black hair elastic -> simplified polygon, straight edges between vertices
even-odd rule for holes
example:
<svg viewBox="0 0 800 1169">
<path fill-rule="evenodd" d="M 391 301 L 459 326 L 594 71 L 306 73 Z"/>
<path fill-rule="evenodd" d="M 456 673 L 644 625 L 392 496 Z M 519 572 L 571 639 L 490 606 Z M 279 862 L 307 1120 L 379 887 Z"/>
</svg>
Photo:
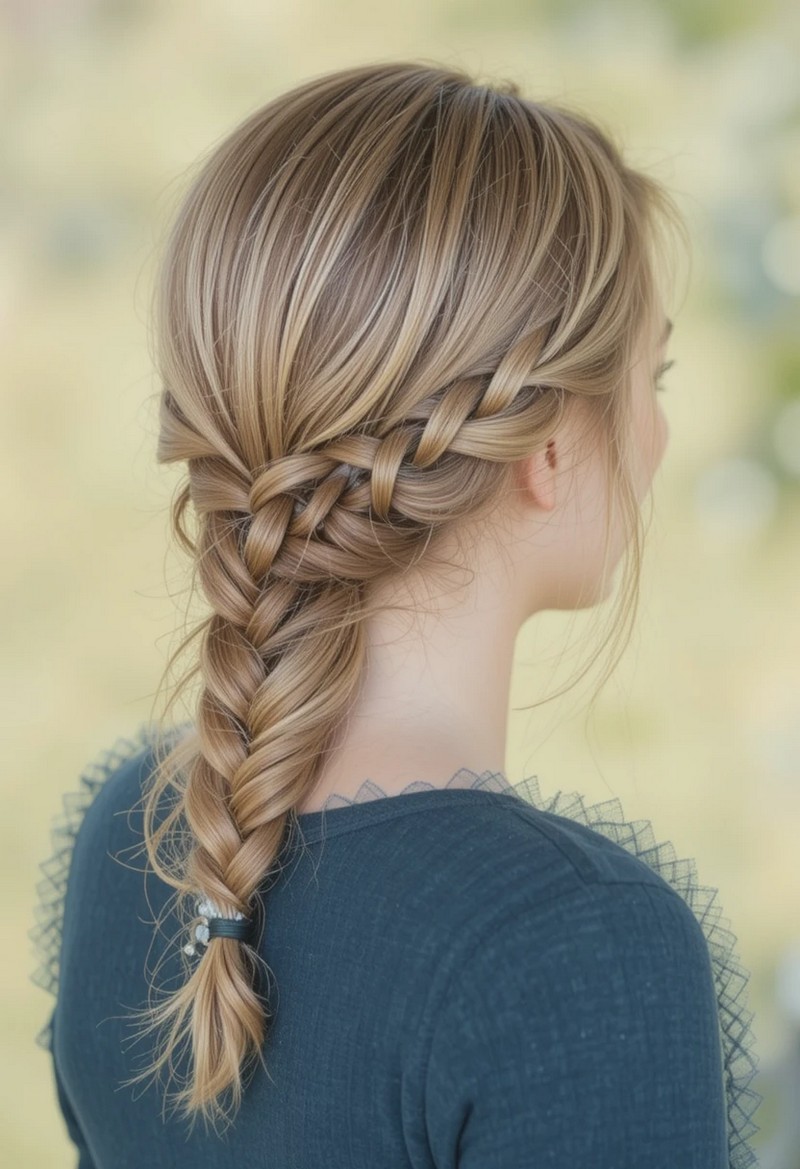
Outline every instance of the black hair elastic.
<svg viewBox="0 0 800 1169">
<path fill-rule="evenodd" d="M 194 930 L 195 942 L 187 943 L 183 948 L 184 952 L 191 956 L 198 954 L 196 943 L 200 943 L 203 948 L 199 953 L 204 953 L 211 940 L 216 937 L 224 937 L 247 942 L 251 942 L 254 924 L 253 920 L 238 912 L 232 917 L 223 916 L 219 908 L 208 896 L 197 900 L 196 908 L 201 920 Z"/>
<path fill-rule="evenodd" d="M 231 938 L 242 941 L 250 941 L 253 922 L 249 918 L 233 919 L 213 916 L 208 919 L 208 938 L 222 937 Z"/>
</svg>

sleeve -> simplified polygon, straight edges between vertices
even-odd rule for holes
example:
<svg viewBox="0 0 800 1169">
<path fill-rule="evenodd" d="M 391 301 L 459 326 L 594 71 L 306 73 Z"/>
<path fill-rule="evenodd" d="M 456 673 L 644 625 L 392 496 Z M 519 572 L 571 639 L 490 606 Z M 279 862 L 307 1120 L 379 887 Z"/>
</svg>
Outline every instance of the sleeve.
<svg viewBox="0 0 800 1169">
<path fill-rule="evenodd" d="M 91 1154 L 85 1137 L 67 1095 L 65 1087 L 59 1073 L 57 1063 L 53 1059 L 53 1069 L 57 1099 L 69 1137 L 74 1145 L 79 1156 L 74 1169 L 96 1169 L 96 1164 Z"/>
<path fill-rule="evenodd" d="M 665 886 L 621 882 L 588 885 L 545 906 L 518 911 L 477 948 L 454 978 L 434 1031 L 429 1052 L 425 1097 L 428 1136 L 436 1169 L 573 1169 L 577 1164 L 607 1169 L 729 1169 L 723 1065 L 716 995 L 707 943 L 696 917 L 677 893 Z"/>
<path fill-rule="evenodd" d="M 103 749 L 80 773 L 78 787 L 65 793 L 62 799 L 62 809 L 51 821 L 51 852 L 39 865 L 42 876 L 36 887 L 35 924 L 29 932 L 38 962 L 30 981 L 48 991 L 57 1001 L 48 1011 L 45 1023 L 35 1037 L 35 1043 L 50 1054 L 57 1100 L 68 1134 L 78 1154 L 76 1169 L 94 1169 L 95 1163 L 69 1095 L 69 1090 L 59 1070 L 57 1049 L 55 1042 L 65 901 L 70 868 L 79 832 L 98 796 L 112 778 L 121 776 L 125 768 L 149 769 L 150 754 L 160 742 L 158 728 L 151 724 L 142 724 L 130 738 L 120 737 L 110 749 Z M 174 734 L 185 733 L 181 725 Z"/>
<path fill-rule="evenodd" d="M 157 725 L 144 723 L 129 737 L 120 737 L 110 749 L 104 749 L 86 765 L 79 777 L 78 786 L 62 794 L 62 807 L 52 819 L 50 828 L 51 844 L 49 853 L 38 865 L 41 876 L 35 888 L 34 916 L 35 922 L 28 932 L 37 964 L 29 978 L 32 983 L 44 989 L 57 1000 L 58 994 L 66 893 L 73 855 L 80 830 L 98 796 L 112 778 L 119 776 L 126 767 L 133 767 L 148 770 L 153 751 L 162 744 Z M 45 1051 L 52 1052 L 52 1015 L 48 1014 L 47 1021 L 35 1036 L 35 1043 Z M 179 736 L 185 732 L 185 724 L 170 733 Z M 163 740 L 167 748 L 172 741 L 169 735 Z"/>
</svg>

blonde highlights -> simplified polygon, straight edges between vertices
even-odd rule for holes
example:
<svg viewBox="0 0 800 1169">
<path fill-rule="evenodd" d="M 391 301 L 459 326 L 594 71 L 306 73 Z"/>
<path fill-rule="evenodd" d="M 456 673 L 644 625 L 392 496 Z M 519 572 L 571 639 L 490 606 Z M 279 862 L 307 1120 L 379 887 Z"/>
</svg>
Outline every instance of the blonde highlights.
<svg viewBox="0 0 800 1169">
<path fill-rule="evenodd" d="M 658 310 L 664 226 L 683 228 L 678 210 L 659 182 L 626 166 L 616 146 L 588 119 L 559 105 L 524 100 L 515 84 L 483 85 L 457 69 L 401 62 L 351 68 L 313 79 L 253 112 L 205 158 L 183 199 L 167 241 L 156 290 L 157 361 L 161 384 L 158 462 L 186 464 L 187 475 L 171 506 L 175 537 L 190 559 L 208 610 L 177 654 L 200 642 L 195 662 L 176 685 L 160 724 L 192 682 L 196 685 L 195 718 L 187 734 L 166 733 L 145 799 L 145 845 L 153 870 L 177 892 L 176 908 L 187 930 L 197 919 L 188 902 L 204 895 L 230 914 L 258 915 L 263 882 L 277 869 L 294 811 L 311 788 L 357 696 L 365 658 L 364 628 L 377 584 L 416 566 L 433 565 L 440 539 L 489 515 L 512 487 L 514 463 L 547 444 L 568 410 L 582 406 L 606 459 L 612 499 L 630 531 L 628 571 L 615 630 L 630 630 L 636 605 L 642 535 L 640 511 L 630 478 L 630 373 L 636 341 Z M 191 1073 L 176 1099 L 186 1118 L 224 1119 L 239 1107 L 249 1062 L 264 1061 L 269 1015 L 260 979 L 269 971 L 255 946 L 218 936 L 164 1001 L 141 1012 L 148 1029 L 162 1029 L 153 1063 L 134 1080 L 167 1068 L 184 1045 L 191 1058 Z M 156 826 L 157 804 L 170 790 L 178 798 Z"/>
</svg>

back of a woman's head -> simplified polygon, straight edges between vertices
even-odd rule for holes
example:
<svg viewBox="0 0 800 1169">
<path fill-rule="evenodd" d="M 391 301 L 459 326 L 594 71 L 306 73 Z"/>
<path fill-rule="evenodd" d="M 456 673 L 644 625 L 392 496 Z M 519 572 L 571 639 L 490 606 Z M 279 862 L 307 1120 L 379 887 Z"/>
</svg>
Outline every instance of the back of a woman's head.
<svg viewBox="0 0 800 1169">
<path fill-rule="evenodd" d="M 257 892 L 277 862 L 296 808 L 310 788 L 356 695 L 365 662 L 365 622 L 378 585 L 434 562 L 441 540 L 455 531 L 472 531 L 512 489 L 513 464 L 546 444 L 573 406 L 590 413 L 590 432 L 604 452 L 612 498 L 630 525 L 631 570 L 619 610 L 629 629 L 639 581 L 640 516 L 629 474 L 630 371 L 639 338 L 659 310 L 659 228 L 682 225 L 674 204 L 657 181 L 626 166 L 613 142 L 583 115 L 522 98 L 515 84 L 481 85 L 462 72 L 416 62 L 351 68 L 306 82 L 254 112 L 205 158 L 171 226 L 157 287 L 156 331 L 161 392 L 158 461 L 186 463 L 188 474 L 172 504 L 176 536 L 193 561 L 208 611 L 181 650 L 200 637 L 198 660 L 178 685 L 168 706 L 195 680 L 195 718 L 188 734 L 169 738 L 146 799 L 146 845 L 154 870 L 175 889 L 187 933 L 200 920 L 189 903 L 204 895 L 226 914 L 258 914 Z M 200 956 L 186 954 L 184 984 L 143 1013 L 149 1027 L 164 1027 L 158 1058 L 137 1079 L 168 1066 L 185 1042 L 192 1069 L 177 1099 L 186 1117 L 222 1118 L 239 1104 L 250 1059 L 269 1063 L 269 1009 L 262 990 L 263 956 L 236 938 L 214 937 Z M 171 786 L 180 798 L 156 830 L 156 801 Z"/>
</svg>

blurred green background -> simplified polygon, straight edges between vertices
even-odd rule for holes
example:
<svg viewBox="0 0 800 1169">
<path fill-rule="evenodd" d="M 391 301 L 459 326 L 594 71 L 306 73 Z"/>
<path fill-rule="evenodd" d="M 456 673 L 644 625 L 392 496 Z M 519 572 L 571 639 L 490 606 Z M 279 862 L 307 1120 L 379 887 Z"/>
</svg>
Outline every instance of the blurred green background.
<svg viewBox="0 0 800 1169">
<path fill-rule="evenodd" d="M 640 615 L 631 646 L 587 721 L 588 684 L 534 712 L 522 710 L 568 679 L 584 655 L 592 614 L 542 613 L 521 631 L 513 690 L 508 775 L 537 775 L 543 794 L 579 790 L 590 803 L 619 797 L 627 819 L 648 818 L 658 841 L 671 840 L 679 857 L 695 857 L 700 881 L 715 888 L 751 980 L 749 992 L 761 1066 L 776 1067 L 800 1049 L 798 826 L 800 822 L 800 330 L 800 7 L 790 3 L 543 0 L 408 0 L 403 4 L 169 0 L 5 0 L 0 27 L 3 142 L 0 208 L 3 426 L 0 431 L 4 547 L 4 750 L 3 885 L 8 913 L 3 970 L 2 1149 L 7 1164 L 35 1167 L 72 1163 L 46 1054 L 33 1043 L 52 1000 L 29 980 L 34 962 L 29 939 L 41 861 L 50 853 L 50 823 L 87 762 L 150 716 L 156 684 L 184 619 L 186 563 L 171 549 L 166 511 L 176 473 L 154 465 L 156 421 L 148 310 L 159 244 L 190 165 L 255 107 L 312 75 L 364 61 L 423 58 L 467 68 L 482 81 L 515 78 L 529 97 L 574 102 L 618 135 L 628 158 L 668 184 L 690 224 L 692 267 L 679 285 L 663 403 L 672 437 L 655 482 Z M 755 1146 L 789 1131 L 771 1080 Z M 789 1139 L 774 1166 L 800 1164 Z"/>
</svg>

